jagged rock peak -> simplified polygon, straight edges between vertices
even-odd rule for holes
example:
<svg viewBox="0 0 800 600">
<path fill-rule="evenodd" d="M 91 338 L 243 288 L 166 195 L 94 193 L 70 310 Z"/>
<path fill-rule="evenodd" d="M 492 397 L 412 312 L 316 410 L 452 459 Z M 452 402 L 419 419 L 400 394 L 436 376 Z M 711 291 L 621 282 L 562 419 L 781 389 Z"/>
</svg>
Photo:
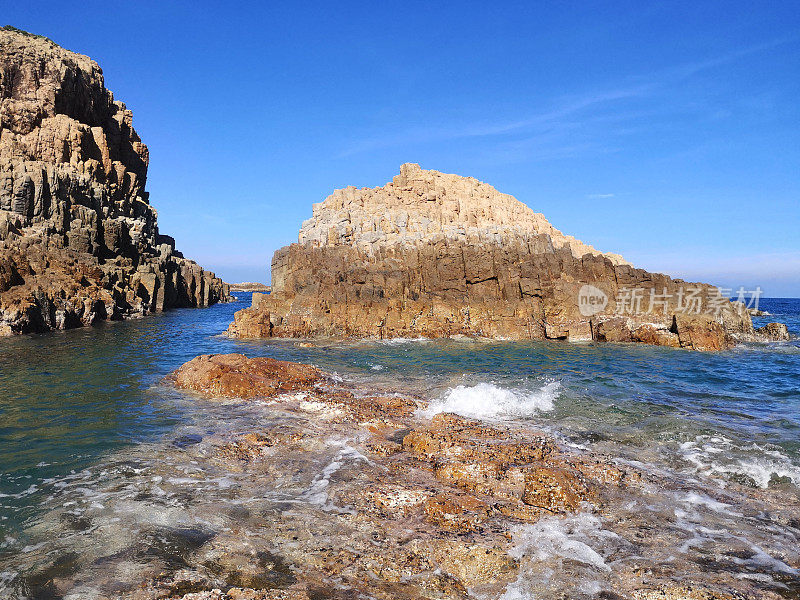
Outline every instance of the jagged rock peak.
<svg viewBox="0 0 800 600">
<path fill-rule="evenodd" d="M 628 264 L 619 254 L 601 252 L 552 226 L 546 218 L 512 196 L 500 192 L 490 185 L 473 178 L 422 169 L 417 163 L 405 163 L 400 168 L 400 173 L 383 187 L 357 189 L 352 186 L 337 190 L 321 203 L 313 204 L 313 217 L 304 223 L 299 234 L 300 244 L 324 245 L 347 244 L 363 246 L 367 251 L 375 244 L 385 246 L 410 243 L 440 235 L 448 239 L 475 237 L 486 240 L 501 241 L 513 238 L 524 239 L 543 234 L 549 236 L 555 248 L 567 247 L 577 259 L 586 254 L 606 257 L 615 264 Z"/>
<path fill-rule="evenodd" d="M 50 40 L 6 26 L 0 30 L 0 335 L 85 325 L 102 318 L 117 318 L 177 306 L 205 306 L 228 297 L 227 285 L 175 251 L 173 238 L 159 234 L 156 214 L 145 189 L 150 154 L 132 126 L 132 113 L 105 88 L 102 69 L 88 57 L 63 49 Z"/>
</svg>

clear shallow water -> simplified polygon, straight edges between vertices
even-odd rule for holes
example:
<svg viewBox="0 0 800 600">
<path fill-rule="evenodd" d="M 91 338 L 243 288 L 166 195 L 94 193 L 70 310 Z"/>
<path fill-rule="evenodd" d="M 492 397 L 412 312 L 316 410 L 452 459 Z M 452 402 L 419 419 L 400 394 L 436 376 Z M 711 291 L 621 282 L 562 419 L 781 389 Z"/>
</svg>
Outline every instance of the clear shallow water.
<svg viewBox="0 0 800 600">
<path fill-rule="evenodd" d="M 730 482 L 795 491 L 800 483 L 800 344 L 752 345 L 721 353 L 695 353 L 647 346 L 467 341 L 404 341 L 326 344 L 304 348 L 287 341 L 240 342 L 221 336 L 236 310 L 250 303 L 246 294 L 241 302 L 202 310 L 180 310 L 141 320 L 42 336 L 0 340 L 0 557 L 6 565 L 31 552 L 28 533 L 46 526 L 46 513 L 77 489 L 93 502 L 104 502 L 96 492 L 114 480 L 121 489 L 137 478 L 137 466 L 123 461 L 127 448 L 132 453 L 170 442 L 187 430 L 202 432 L 204 414 L 182 395 L 159 383 L 163 375 L 200 353 L 235 352 L 310 362 L 348 378 L 376 383 L 432 399 L 431 411 L 450 410 L 489 419 L 530 419 L 571 443 L 614 454 L 623 459 L 710 478 L 722 487 Z M 763 300 L 762 307 L 773 314 L 757 322 L 784 321 L 795 335 L 800 334 L 800 300 Z"/>
</svg>

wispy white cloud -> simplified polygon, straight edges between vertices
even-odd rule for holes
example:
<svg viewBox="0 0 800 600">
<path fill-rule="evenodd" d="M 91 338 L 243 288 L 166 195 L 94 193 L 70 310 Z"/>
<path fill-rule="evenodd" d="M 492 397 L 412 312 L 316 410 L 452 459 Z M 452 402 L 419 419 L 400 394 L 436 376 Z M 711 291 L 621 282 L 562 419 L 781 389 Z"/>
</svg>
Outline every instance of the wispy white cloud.
<svg viewBox="0 0 800 600">
<path fill-rule="evenodd" d="M 609 199 L 615 197 L 615 194 L 611 193 L 603 193 L 599 194 L 590 194 L 586 195 L 587 199 Z"/>
<path fill-rule="evenodd" d="M 538 135 L 546 131 L 558 130 L 565 132 L 591 119 L 600 118 L 623 121 L 642 111 L 613 115 L 586 115 L 593 110 L 604 109 L 629 100 L 648 97 L 666 88 L 674 86 L 699 73 L 797 40 L 800 36 L 775 39 L 708 59 L 680 65 L 633 79 L 627 84 L 613 86 L 603 90 L 589 92 L 583 95 L 563 97 L 553 102 L 554 108 L 518 119 L 501 122 L 464 123 L 446 126 L 417 126 L 355 141 L 348 146 L 339 154 L 339 158 L 390 147 L 444 142 L 461 139 L 506 136 L 512 134 L 532 133 Z M 524 146 L 526 140 L 521 140 L 519 145 Z M 544 157 L 549 157 L 552 153 L 547 152 Z"/>
</svg>

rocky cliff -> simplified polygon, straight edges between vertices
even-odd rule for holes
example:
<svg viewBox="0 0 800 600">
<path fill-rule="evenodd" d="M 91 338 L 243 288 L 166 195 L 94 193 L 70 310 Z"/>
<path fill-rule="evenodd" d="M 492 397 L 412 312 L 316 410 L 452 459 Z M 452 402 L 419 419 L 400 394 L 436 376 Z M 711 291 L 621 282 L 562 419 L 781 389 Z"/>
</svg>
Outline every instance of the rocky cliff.
<svg viewBox="0 0 800 600">
<path fill-rule="evenodd" d="M 65 50 L 47 39 L 7 27 L 0 31 L 0 334 L 21 333 L 88 325 L 99 319 L 113 319 L 176 307 L 206 306 L 228 298 L 227 285 L 175 250 L 174 239 L 159 233 L 156 210 L 151 206 L 145 189 L 149 152 L 132 127 L 132 113 L 105 88 L 102 69 L 88 57 Z"/>
<path fill-rule="evenodd" d="M 516 339 L 554 339 L 641 342 L 705 350 L 722 349 L 753 333 L 751 319 L 740 303 L 730 303 L 714 286 L 688 283 L 635 268 L 618 255 L 604 253 L 554 228 L 543 216 L 512 197 L 474 179 L 421 169 L 417 164 L 406 164 L 391 182 L 380 188 L 338 190 L 313 209 L 313 217 L 302 225 L 297 243 L 276 251 L 272 264 L 272 294 L 255 294 L 252 307 L 238 312 L 228 332 L 241 337 L 289 336 L 378 337 L 440 337 L 461 335 Z"/>
</svg>

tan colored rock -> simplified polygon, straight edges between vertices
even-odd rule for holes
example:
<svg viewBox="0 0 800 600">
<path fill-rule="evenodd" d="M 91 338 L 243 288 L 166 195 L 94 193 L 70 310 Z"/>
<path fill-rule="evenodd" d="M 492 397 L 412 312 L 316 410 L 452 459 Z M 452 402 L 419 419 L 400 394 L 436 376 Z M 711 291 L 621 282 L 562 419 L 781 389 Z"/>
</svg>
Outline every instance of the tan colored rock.
<svg viewBox="0 0 800 600">
<path fill-rule="evenodd" d="M 489 518 L 489 507 L 475 496 L 455 494 L 441 494 L 430 498 L 425 502 L 424 509 L 426 520 L 436 526 L 452 532 L 463 533 L 480 531 L 483 525 Z"/>
<path fill-rule="evenodd" d="M 707 350 L 731 347 L 735 335 L 753 334 L 749 314 L 722 297 L 714 286 L 688 283 L 632 267 L 618 255 L 602 252 L 554 228 L 544 217 L 519 201 L 476 179 L 421 169 L 417 164 L 405 164 L 393 180 L 383 187 L 337 190 L 323 202 L 314 205 L 312 218 L 303 223 L 297 243 L 278 250 L 272 260 L 272 294 L 254 296 L 252 307 L 238 312 L 228 333 L 241 337 L 420 337 L 479 336 L 514 339 L 561 339 L 569 341 L 632 341 Z M 582 306 L 584 289 L 596 290 L 606 301 Z M 679 315 L 682 322 L 680 332 L 675 323 Z M 633 288 L 636 298 L 625 299 Z"/>
<path fill-rule="evenodd" d="M 525 485 L 521 500 L 527 505 L 544 509 L 550 512 L 565 512 L 578 510 L 582 502 L 588 499 L 590 495 L 585 484 L 573 473 L 563 469 L 548 467 L 535 467 L 527 470 L 525 474 Z"/>
<path fill-rule="evenodd" d="M 229 354 L 225 355 L 201 355 L 185 364 L 172 374 L 176 387 L 197 391 L 215 398 L 241 398 L 272 397 L 278 394 L 306 390 L 324 379 L 323 373 L 314 367 L 297 363 L 259 357 L 250 359 L 240 354 Z"/>
<path fill-rule="evenodd" d="M 445 572 L 456 577 L 468 587 L 505 580 L 509 574 L 517 570 L 516 562 L 504 549 L 480 544 L 470 545 L 457 541 L 443 540 L 437 543 L 432 553 L 433 558 Z"/>
<path fill-rule="evenodd" d="M 632 331 L 631 337 L 633 341 L 656 345 L 675 347 L 681 347 L 679 335 L 669 330 L 664 326 L 648 323 L 644 323 Z M 705 348 L 695 348 L 699 350 Z"/>
<path fill-rule="evenodd" d="M 0 334 L 33 332 L 89 325 L 99 320 L 122 318 L 175 307 L 206 306 L 228 298 L 227 285 L 176 251 L 174 239 L 159 233 L 156 214 L 145 188 L 150 153 L 132 127 L 132 113 L 106 89 L 101 68 L 88 57 L 65 50 L 46 38 L 7 28 L 0 29 L 0 161 Z"/>
<path fill-rule="evenodd" d="M 738 593 L 719 590 L 713 590 L 703 586 L 685 585 L 687 586 L 663 586 L 657 589 L 647 590 L 638 590 L 633 593 L 633 597 L 637 600 L 744 600 L 744 596 Z"/>
</svg>

